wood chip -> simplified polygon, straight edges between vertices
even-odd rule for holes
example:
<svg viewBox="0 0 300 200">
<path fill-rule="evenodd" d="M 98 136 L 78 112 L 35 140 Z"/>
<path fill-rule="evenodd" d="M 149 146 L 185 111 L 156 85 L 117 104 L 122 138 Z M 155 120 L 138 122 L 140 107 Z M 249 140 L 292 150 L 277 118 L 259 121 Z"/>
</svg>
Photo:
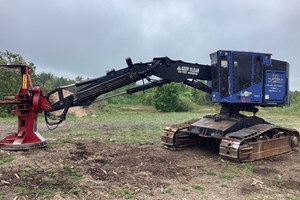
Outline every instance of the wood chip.
<svg viewBox="0 0 300 200">
<path fill-rule="evenodd" d="M 13 174 L 17 177 L 16 178 L 20 180 L 20 178 L 18 174 Z"/>
<path fill-rule="evenodd" d="M 105 170 L 100 168 L 100 170 L 101 170 L 105 173 L 106 177 L 108 174 Z"/>
<path fill-rule="evenodd" d="M 164 188 L 161 184 L 160 187 L 161 192 L 165 191 L 164 190 Z"/>
<path fill-rule="evenodd" d="M 10 185 L 10 183 L 4 180 L 1 180 L 1 182 L 5 184 Z"/>
<path fill-rule="evenodd" d="M 251 185 L 257 185 L 258 184 L 263 185 L 263 182 L 257 179 L 253 178 L 252 179 L 253 181 Z"/>
</svg>

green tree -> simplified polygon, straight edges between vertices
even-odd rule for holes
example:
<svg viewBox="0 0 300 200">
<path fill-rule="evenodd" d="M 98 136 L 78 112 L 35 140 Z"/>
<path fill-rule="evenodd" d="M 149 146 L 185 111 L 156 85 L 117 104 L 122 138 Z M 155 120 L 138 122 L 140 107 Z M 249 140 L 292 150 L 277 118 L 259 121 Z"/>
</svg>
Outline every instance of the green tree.
<svg viewBox="0 0 300 200">
<path fill-rule="evenodd" d="M 172 112 L 177 111 L 177 108 L 179 104 L 180 85 L 179 87 L 178 84 L 174 83 L 170 83 L 170 84 L 165 85 L 157 88 L 155 92 L 154 93 L 152 101 L 154 107 L 158 110 L 164 112 Z"/>
<path fill-rule="evenodd" d="M 76 82 L 80 82 L 84 80 L 82 76 L 77 76 L 75 79 Z"/>
<path fill-rule="evenodd" d="M 15 70 L 11 68 L 1 68 L 0 71 L 0 99 L 2 100 L 10 96 L 14 96 L 18 91 L 20 84 L 21 79 L 20 72 Z M 8 65 L 17 64 L 26 65 L 30 66 L 33 80 L 35 79 L 35 67 L 33 63 L 28 63 L 23 59 L 21 55 L 9 52 L 10 51 L 1 52 L 0 50 L 0 64 L 3 65 Z M 6 116 L 10 115 L 11 112 L 14 107 L 13 105 L 6 105 L 0 107 L 0 116 Z"/>
<path fill-rule="evenodd" d="M 200 105 L 205 105 L 210 103 L 211 102 L 207 101 L 207 95 L 206 93 L 196 89 L 192 88 L 191 94 L 192 93 L 191 99 L 195 104 Z"/>
<path fill-rule="evenodd" d="M 290 92 L 290 105 L 289 109 L 293 112 L 299 113 L 300 109 L 300 92 L 298 91 L 293 91 L 295 92 Z"/>
</svg>

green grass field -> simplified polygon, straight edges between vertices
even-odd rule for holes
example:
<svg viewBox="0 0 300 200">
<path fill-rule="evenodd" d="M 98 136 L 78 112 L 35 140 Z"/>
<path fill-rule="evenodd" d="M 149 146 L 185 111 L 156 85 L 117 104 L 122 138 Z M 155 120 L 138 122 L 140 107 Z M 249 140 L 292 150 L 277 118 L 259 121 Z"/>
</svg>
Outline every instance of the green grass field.
<svg viewBox="0 0 300 200">
<path fill-rule="evenodd" d="M 193 112 L 177 112 L 163 113 L 156 111 L 153 107 L 147 106 L 117 105 L 113 105 L 109 111 L 110 112 L 100 112 L 95 116 L 90 115 L 80 118 L 73 116 L 69 116 L 66 123 L 73 122 L 79 123 L 84 125 L 83 129 L 78 126 L 78 129 L 71 129 L 70 132 L 66 133 L 66 139 L 71 138 L 83 138 L 92 137 L 97 138 L 101 137 L 106 142 L 110 142 L 130 144 L 146 144 L 159 142 L 161 137 L 163 128 L 170 125 L 187 121 L 192 119 L 201 118 L 206 115 L 217 113 L 219 108 L 211 106 L 206 107 L 202 106 Z M 284 109 L 260 109 L 262 110 L 256 115 L 265 119 L 265 120 L 275 124 L 290 128 L 295 128 L 300 130 L 300 126 L 298 123 L 300 119 L 300 115 L 293 113 L 286 112 Z M 90 126 L 86 126 L 86 124 L 90 124 Z M 56 131 L 60 131 L 59 127 Z"/>
<path fill-rule="evenodd" d="M 108 111 L 100 111 L 95 115 L 90 115 L 83 117 L 76 117 L 73 115 L 68 114 L 66 121 L 54 131 L 48 131 L 45 127 L 38 130 L 47 138 L 54 134 L 61 134 L 59 142 L 67 142 L 72 139 L 89 138 L 100 138 L 107 142 L 112 142 L 130 144 L 147 144 L 161 141 L 160 138 L 163 128 L 170 125 L 202 117 L 209 114 L 216 114 L 220 108 L 212 106 L 203 106 L 199 107 L 193 112 L 174 112 L 164 113 L 156 111 L 153 107 L 149 106 L 117 105 L 112 105 Z M 270 109 L 262 109 L 258 112 L 257 116 L 264 118 L 265 120 L 275 124 L 290 128 L 295 128 L 300 130 L 300 126 L 298 122 L 300 121 L 300 115 L 294 112 L 287 112 L 285 108 L 281 109 L 268 108 Z M 17 117 L 10 117 L 8 118 L 1 118 L 1 123 L 6 124 L 17 125 Z M 41 114 L 39 120 L 39 124 L 44 124 L 44 120 Z M 70 128 L 66 128 L 66 126 L 70 126 Z"/>
</svg>

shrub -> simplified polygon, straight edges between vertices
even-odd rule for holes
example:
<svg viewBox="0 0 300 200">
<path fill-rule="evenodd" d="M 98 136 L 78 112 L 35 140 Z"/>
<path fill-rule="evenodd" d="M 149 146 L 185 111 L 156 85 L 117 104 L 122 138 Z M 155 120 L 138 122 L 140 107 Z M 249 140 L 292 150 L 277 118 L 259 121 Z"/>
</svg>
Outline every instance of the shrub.
<svg viewBox="0 0 300 200">
<path fill-rule="evenodd" d="M 185 96 L 180 96 L 179 98 L 179 102 L 175 111 L 179 112 L 183 112 L 192 111 L 196 109 L 196 104 L 189 98 Z"/>
<path fill-rule="evenodd" d="M 177 110 L 179 103 L 179 89 L 175 83 L 172 83 L 165 85 L 158 88 L 156 90 L 154 93 L 152 101 L 153 106 L 158 110 L 162 112 L 173 112 Z"/>
</svg>

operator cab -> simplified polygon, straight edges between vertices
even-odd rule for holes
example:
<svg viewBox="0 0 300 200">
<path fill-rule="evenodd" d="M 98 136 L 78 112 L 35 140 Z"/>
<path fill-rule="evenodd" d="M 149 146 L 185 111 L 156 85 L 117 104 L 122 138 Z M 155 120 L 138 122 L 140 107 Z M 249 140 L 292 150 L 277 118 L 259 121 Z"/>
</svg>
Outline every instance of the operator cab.
<svg viewBox="0 0 300 200">
<path fill-rule="evenodd" d="M 289 68 L 289 63 L 282 61 L 271 59 L 271 54 L 250 52 L 217 50 L 217 52 L 210 54 L 212 70 L 212 102 L 225 103 L 250 104 L 262 106 L 283 105 L 289 104 L 289 90 L 288 86 Z"/>
</svg>

